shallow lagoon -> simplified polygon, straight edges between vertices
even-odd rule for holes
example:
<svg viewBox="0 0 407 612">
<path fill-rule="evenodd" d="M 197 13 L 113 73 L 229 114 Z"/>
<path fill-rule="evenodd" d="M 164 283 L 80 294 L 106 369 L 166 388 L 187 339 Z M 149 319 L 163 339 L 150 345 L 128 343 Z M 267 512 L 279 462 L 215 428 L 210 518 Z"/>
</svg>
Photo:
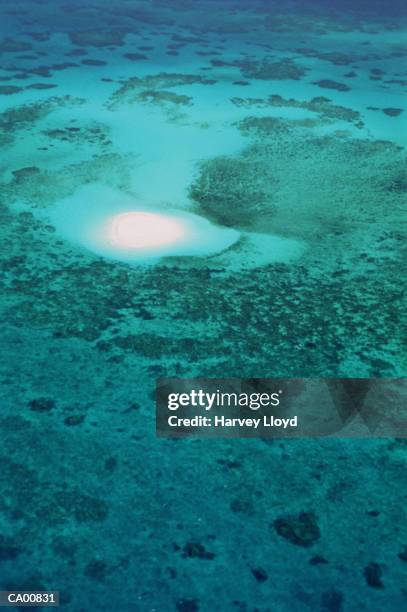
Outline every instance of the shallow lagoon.
<svg viewBox="0 0 407 612">
<path fill-rule="evenodd" d="M 155 438 L 153 387 L 157 376 L 405 376 L 401 271 L 404 266 L 406 87 L 405 15 L 399 6 L 345 1 L 326 10 L 323 3 L 275 4 L 260 2 L 97 2 L 3 3 L 0 85 L 2 253 L 2 348 L 0 511 L 0 588 L 60 588 L 66 609 L 211 611 L 280 610 L 395 610 L 405 606 L 406 537 L 404 516 L 405 446 L 398 440 L 364 441 L 160 441 Z M 169 253 L 148 263 L 120 260 L 80 238 L 94 217 L 122 213 L 124 209 L 195 216 L 215 232 L 216 248 Z"/>
</svg>

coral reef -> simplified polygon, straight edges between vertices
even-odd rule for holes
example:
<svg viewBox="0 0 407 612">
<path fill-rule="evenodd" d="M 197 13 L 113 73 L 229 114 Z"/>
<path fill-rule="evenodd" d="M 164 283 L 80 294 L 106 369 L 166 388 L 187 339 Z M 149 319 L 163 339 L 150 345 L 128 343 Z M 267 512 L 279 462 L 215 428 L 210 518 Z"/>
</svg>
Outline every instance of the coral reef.
<svg viewBox="0 0 407 612">
<path fill-rule="evenodd" d="M 9 85 L 4 85 L 0 86 L 0 95 L 12 95 L 20 92 L 22 89 L 21 87 Z"/>
<path fill-rule="evenodd" d="M 32 49 L 32 45 L 30 43 L 21 41 L 15 40 L 11 38 L 4 38 L 0 43 L 0 53 L 13 53 L 26 51 Z"/>
<path fill-rule="evenodd" d="M 300 101 L 292 98 L 286 99 L 279 95 L 275 94 L 265 98 L 242 98 L 236 97 L 232 99 L 233 104 L 240 107 L 244 107 L 249 109 L 258 107 L 262 108 L 273 107 L 302 108 L 314 112 L 322 119 L 335 121 L 340 120 L 353 123 L 359 128 L 363 127 L 363 123 L 359 112 L 349 108 L 334 104 L 329 98 L 320 96 L 312 98 L 310 101 Z"/>
<path fill-rule="evenodd" d="M 70 40 L 74 44 L 81 47 L 93 46 L 94 47 L 101 47 L 122 46 L 123 44 L 126 33 L 118 30 L 88 30 L 86 31 L 73 31 L 69 33 Z"/>
<path fill-rule="evenodd" d="M 192 184 L 189 196 L 199 204 L 199 212 L 222 225 L 240 227 L 250 227 L 252 221 L 260 214 L 271 215 L 272 207 L 269 194 L 275 186 L 275 179 L 273 179 L 272 170 L 269 170 L 255 159 L 245 158 L 236 159 L 223 157 L 206 161 L 202 164 L 199 178 Z M 266 171 L 266 176 L 261 174 Z"/>
<path fill-rule="evenodd" d="M 170 91 L 157 90 L 148 90 L 140 92 L 137 98 L 141 101 L 145 101 L 152 102 L 158 104 L 165 103 L 169 103 L 177 105 L 190 105 L 193 99 L 189 96 L 184 95 L 180 95 Z"/>
<path fill-rule="evenodd" d="M 141 78 L 137 77 L 133 77 L 125 81 L 122 85 L 111 97 L 108 103 L 108 107 L 112 108 L 117 104 L 135 102 L 140 99 L 140 95 L 144 91 L 154 92 L 158 90 L 160 91 L 170 89 L 182 85 L 200 84 L 207 85 L 213 85 L 216 81 L 212 79 L 207 79 L 199 75 L 182 74 L 174 73 L 161 73 L 154 75 L 149 75 Z"/>
<path fill-rule="evenodd" d="M 386 115 L 394 117 L 400 115 L 403 111 L 404 110 L 399 108 L 395 108 L 387 107 L 389 108 L 384 108 L 382 109 L 383 111 Z"/>
<path fill-rule="evenodd" d="M 343 12 L 331 3 L 215 2 L 204 0 L 103 1 L 50 3 L 26 1 L 0 3 L 0 18 L 9 38 L 2 41 L 1 87 L 22 89 L 1 99 L 0 248 L 1 327 L 0 452 L 0 589 L 60 590 L 62 608 L 69 610 L 175 610 L 182 612 L 277 610 L 281 611 L 404 610 L 407 533 L 402 517 L 407 444 L 404 440 L 159 440 L 154 435 L 154 386 L 156 377 L 280 376 L 393 378 L 405 375 L 405 304 L 401 274 L 405 267 L 406 156 L 402 144 L 405 51 L 400 42 L 403 24 L 394 3 L 342 0 Z M 104 259 L 64 238 L 51 223 L 53 209 L 89 183 L 114 189 L 124 200 L 186 209 L 239 230 L 242 238 L 226 250 L 209 257 L 169 257 L 145 266 Z M 302 255 L 285 264 L 258 259 L 256 243 L 268 245 L 274 234 L 299 243 Z M 323 98 L 313 80 L 353 85 L 347 101 L 336 86 Z M 71 96 L 53 97 L 54 86 Z"/>
<path fill-rule="evenodd" d="M 9 144 L 19 137 L 22 131 L 27 131 L 34 128 L 37 122 L 45 117 L 57 108 L 62 108 L 72 105 L 80 105 L 84 103 L 84 99 L 72 97 L 68 95 L 61 97 L 53 97 L 30 104 L 18 106 L 7 109 L 0 114 L 0 141 L 4 144 Z"/>
<path fill-rule="evenodd" d="M 292 543 L 299 546 L 306 547 L 312 546 L 314 543 L 318 541 L 321 535 L 315 515 L 312 513 L 302 512 L 297 516 L 287 516 L 279 518 L 274 521 L 274 526 L 278 534 Z"/>
<path fill-rule="evenodd" d="M 346 84 L 337 82 L 329 79 L 322 79 L 324 80 L 315 81 L 314 84 L 315 84 L 322 88 L 327 89 L 333 89 L 339 91 L 350 91 L 350 87 Z"/>
<path fill-rule="evenodd" d="M 286 59 L 279 61 L 274 61 L 264 60 L 260 62 L 257 62 L 249 60 L 238 60 L 233 64 L 240 68 L 243 77 L 251 79 L 270 80 L 283 80 L 287 79 L 298 80 L 302 78 L 306 73 L 307 69 L 290 59 Z"/>
<path fill-rule="evenodd" d="M 128 53 L 124 54 L 124 57 L 132 61 L 148 60 L 148 58 L 145 54 L 139 53 Z"/>
</svg>

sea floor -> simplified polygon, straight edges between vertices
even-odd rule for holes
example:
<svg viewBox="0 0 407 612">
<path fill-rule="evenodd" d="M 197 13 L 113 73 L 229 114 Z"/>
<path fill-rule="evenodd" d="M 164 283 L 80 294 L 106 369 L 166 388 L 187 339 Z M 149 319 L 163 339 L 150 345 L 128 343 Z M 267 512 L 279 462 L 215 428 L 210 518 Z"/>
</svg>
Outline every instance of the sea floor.
<svg viewBox="0 0 407 612">
<path fill-rule="evenodd" d="M 60 590 L 63 609 L 75 611 L 208 612 L 396 611 L 407 607 L 406 447 L 405 440 L 160 440 L 155 437 L 154 387 L 157 376 L 256 377 L 401 377 L 406 375 L 404 277 L 406 265 L 407 15 L 402 3 L 356 2 L 272 2 L 136 0 L 40 2 L 3 0 L 0 9 L 0 182 L 1 248 L 0 589 Z M 92 224 L 133 208 L 194 218 L 204 240 L 145 262 L 89 239 Z"/>
</svg>

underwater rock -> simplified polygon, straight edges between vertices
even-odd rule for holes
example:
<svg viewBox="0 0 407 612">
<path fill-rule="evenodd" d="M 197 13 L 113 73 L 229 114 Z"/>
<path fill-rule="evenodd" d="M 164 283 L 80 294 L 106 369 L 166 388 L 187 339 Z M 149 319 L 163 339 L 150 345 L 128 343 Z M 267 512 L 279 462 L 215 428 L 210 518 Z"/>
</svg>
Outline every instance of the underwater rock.
<svg viewBox="0 0 407 612">
<path fill-rule="evenodd" d="M 307 547 L 311 546 L 320 539 L 320 531 L 315 514 L 311 512 L 302 512 L 298 515 L 289 515 L 281 517 L 275 520 L 273 524 L 276 531 L 279 535 L 297 546 Z"/>
<path fill-rule="evenodd" d="M 350 87 L 348 85 L 341 83 L 328 79 L 324 79 L 317 81 L 313 82 L 313 84 L 317 85 L 321 88 L 329 89 L 333 89 L 339 91 L 350 91 Z"/>
<path fill-rule="evenodd" d="M 104 30 L 88 30 L 80 32 L 74 31 L 69 33 L 70 40 L 74 44 L 82 47 L 91 46 L 97 47 L 112 46 L 119 46 L 123 45 L 126 33 L 118 30 L 102 31 Z"/>
</svg>

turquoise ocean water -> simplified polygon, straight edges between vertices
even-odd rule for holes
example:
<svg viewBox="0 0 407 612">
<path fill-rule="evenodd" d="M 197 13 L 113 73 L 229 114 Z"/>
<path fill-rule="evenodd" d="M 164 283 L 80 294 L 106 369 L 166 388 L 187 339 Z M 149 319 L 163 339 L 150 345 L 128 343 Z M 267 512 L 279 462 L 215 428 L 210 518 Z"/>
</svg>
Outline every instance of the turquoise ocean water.
<svg viewBox="0 0 407 612">
<path fill-rule="evenodd" d="M 0 589 L 60 590 L 63 609 L 71 611 L 212 612 L 394 611 L 407 607 L 406 446 L 403 440 L 158 440 L 155 436 L 154 388 L 157 376 L 256 377 L 397 377 L 406 375 L 404 288 L 406 259 L 407 8 L 403 2 L 259 0 L 53 0 L 2 0 L 0 6 L 0 212 L 1 218 Z M 167 216 L 188 227 L 189 239 L 141 259 L 111 243 L 112 219 L 133 210 Z"/>
</svg>

